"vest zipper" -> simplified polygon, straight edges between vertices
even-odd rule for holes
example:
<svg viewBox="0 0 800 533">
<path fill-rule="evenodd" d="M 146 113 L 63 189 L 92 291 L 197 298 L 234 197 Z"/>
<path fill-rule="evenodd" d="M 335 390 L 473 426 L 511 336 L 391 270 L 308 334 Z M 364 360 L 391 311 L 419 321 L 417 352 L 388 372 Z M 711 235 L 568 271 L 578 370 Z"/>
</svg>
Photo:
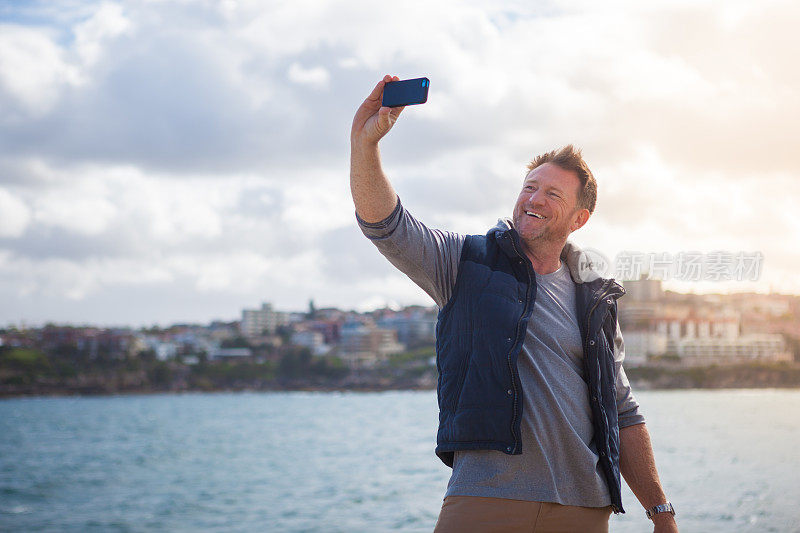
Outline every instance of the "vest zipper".
<svg viewBox="0 0 800 533">
<path fill-rule="evenodd" d="M 586 316 L 586 336 L 584 342 L 585 350 L 588 351 L 591 321 L 591 317 L 600 302 L 612 293 L 611 289 L 613 281 L 607 280 L 601 288 L 601 293 L 592 306 L 589 312 Z M 594 392 L 590 390 L 590 397 L 597 397 L 596 401 L 601 412 L 605 411 L 601 397 L 602 393 L 602 388 L 600 386 L 596 396 Z M 607 462 L 612 461 L 604 449 L 600 460 L 602 461 L 604 455 Z M 621 510 L 617 505 L 612 504 L 613 511 L 617 514 Z M 585 367 L 588 373 L 588 357 L 584 356 Z M 589 380 L 589 374 L 586 379 Z M 598 371 L 598 379 L 600 378 Z M 605 442 L 603 446 L 605 449 Z M 611 489 L 610 485 L 609 490 Z"/>
<path fill-rule="evenodd" d="M 516 384 L 516 372 L 512 363 L 511 358 L 511 350 L 507 356 L 507 360 L 512 379 L 513 401 L 513 414 L 511 424 L 511 432 L 514 439 L 514 447 L 512 452 L 516 450 L 519 439 L 516 433 L 515 427 L 518 414 L 517 410 L 518 394 Z M 528 286 L 527 291 L 528 293 L 533 282 L 528 264 L 525 263 L 525 258 L 517 248 L 513 234 L 510 239 L 512 247 L 517 255 L 524 264 L 528 278 Z M 527 311 L 529 300 L 527 292 L 526 295 L 526 302 L 522 314 L 523 318 Z M 519 334 L 519 323 L 516 329 L 516 335 L 512 347 L 516 345 Z"/>
<path fill-rule="evenodd" d="M 591 318 L 595 310 L 603 299 L 611 293 L 609 289 L 611 284 L 611 280 L 607 280 L 601 288 L 601 293 L 594 303 L 586 316 L 586 336 L 584 340 L 584 349 L 588 355 L 590 335 Z M 600 396 L 596 396 L 594 391 L 590 391 L 590 396 L 598 398 L 597 399 L 598 406 L 602 408 L 602 399 Z M 586 355 L 584 359 L 586 371 L 589 372 L 588 365 L 588 358 Z M 602 386 L 596 394 L 602 395 Z M 586 379 L 590 382 L 590 377 L 587 373 Z"/>
<path fill-rule="evenodd" d="M 597 299 L 586 316 L 586 336 L 584 340 L 584 349 L 588 351 L 588 345 L 590 333 L 590 320 L 592 315 L 600 302 L 608 296 L 614 291 L 610 290 L 613 286 L 613 280 L 606 280 L 606 281 L 601 289 L 603 291 Z"/>
</svg>

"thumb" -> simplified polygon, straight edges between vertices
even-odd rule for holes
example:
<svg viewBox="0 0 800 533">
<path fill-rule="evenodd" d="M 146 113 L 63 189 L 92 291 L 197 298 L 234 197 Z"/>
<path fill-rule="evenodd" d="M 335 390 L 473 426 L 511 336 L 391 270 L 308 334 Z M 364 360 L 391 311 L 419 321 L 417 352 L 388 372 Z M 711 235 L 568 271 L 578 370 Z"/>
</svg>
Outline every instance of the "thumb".
<svg viewBox="0 0 800 533">
<path fill-rule="evenodd" d="M 380 131 L 384 134 L 388 132 L 392 127 L 396 121 L 399 115 L 398 109 L 387 107 L 380 107 L 378 115 L 378 124 Z"/>
</svg>

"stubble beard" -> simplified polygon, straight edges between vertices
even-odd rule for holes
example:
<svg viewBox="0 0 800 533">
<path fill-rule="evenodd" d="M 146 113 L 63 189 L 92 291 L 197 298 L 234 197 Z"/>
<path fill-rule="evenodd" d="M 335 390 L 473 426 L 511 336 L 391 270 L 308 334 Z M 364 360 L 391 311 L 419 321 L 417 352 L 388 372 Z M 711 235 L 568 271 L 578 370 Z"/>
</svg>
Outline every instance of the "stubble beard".
<svg viewBox="0 0 800 533">
<path fill-rule="evenodd" d="M 551 226 L 546 224 L 545 227 L 535 229 L 524 233 L 519 231 L 520 226 L 519 221 L 515 221 L 523 246 L 530 251 L 535 251 L 538 249 L 547 249 L 556 246 L 563 246 L 567 239 L 569 232 L 559 232 Z M 529 216 L 522 214 L 523 218 Z"/>
<path fill-rule="evenodd" d="M 519 234 L 523 243 L 529 250 L 534 251 L 540 248 L 547 247 L 557 240 L 553 238 L 554 236 L 546 227 L 537 231 L 532 235 L 529 233 L 526 235 Z"/>
</svg>

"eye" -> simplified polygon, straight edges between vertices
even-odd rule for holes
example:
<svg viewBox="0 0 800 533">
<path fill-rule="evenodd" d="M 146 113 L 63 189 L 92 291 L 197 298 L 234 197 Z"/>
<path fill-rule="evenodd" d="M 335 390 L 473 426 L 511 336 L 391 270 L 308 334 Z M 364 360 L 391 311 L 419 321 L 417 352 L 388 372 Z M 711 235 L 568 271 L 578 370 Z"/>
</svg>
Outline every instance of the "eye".
<svg viewBox="0 0 800 533">
<path fill-rule="evenodd" d="M 560 199 L 561 198 L 560 195 L 555 192 L 552 191 L 549 193 L 552 197 Z"/>
</svg>

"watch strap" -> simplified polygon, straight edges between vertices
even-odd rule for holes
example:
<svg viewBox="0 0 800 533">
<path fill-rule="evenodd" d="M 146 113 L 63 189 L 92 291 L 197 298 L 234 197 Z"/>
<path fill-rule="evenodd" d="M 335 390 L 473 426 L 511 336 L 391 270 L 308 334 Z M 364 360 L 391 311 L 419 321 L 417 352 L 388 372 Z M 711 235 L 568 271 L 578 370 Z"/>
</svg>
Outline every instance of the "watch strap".
<svg viewBox="0 0 800 533">
<path fill-rule="evenodd" d="M 673 505 L 669 502 L 665 502 L 667 503 L 657 505 L 653 507 L 645 510 L 647 518 L 652 519 L 654 515 L 667 512 L 674 516 L 675 512 Z"/>
</svg>

